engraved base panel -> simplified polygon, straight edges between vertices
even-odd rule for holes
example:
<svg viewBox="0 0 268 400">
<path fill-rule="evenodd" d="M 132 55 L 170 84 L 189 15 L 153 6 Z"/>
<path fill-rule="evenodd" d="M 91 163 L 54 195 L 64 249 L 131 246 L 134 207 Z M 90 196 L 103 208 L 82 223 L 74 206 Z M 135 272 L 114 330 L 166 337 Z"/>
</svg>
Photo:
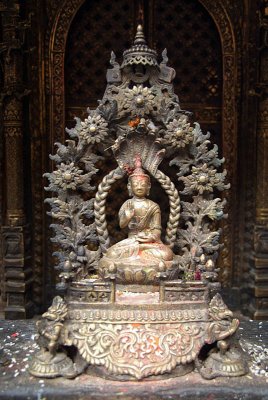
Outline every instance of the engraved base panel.
<svg viewBox="0 0 268 400">
<path fill-rule="evenodd" d="M 140 380 L 152 376 L 157 376 L 170 373 L 181 365 L 180 374 L 191 372 L 193 364 L 197 359 L 201 349 L 206 344 L 211 344 L 219 340 L 225 344 L 224 340 L 234 334 L 238 326 L 238 320 L 232 318 L 232 313 L 223 302 L 219 294 L 209 299 L 209 286 L 201 282 L 184 283 L 180 282 L 168 282 L 167 287 L 155 287 L 151 292 L 139 291 L 131 286 L 124 288 L 113 289 L 109 283 L 92 282 L 88 281 L 83 286 L 83 292 L 79 289 L 80 283 L 68 291 L 67 302 L 63 307 L 67 313 L 63 324 L 42 321 L 39 325 L 39 333 L 47 338 L 55 336 L 57 327 L 62 327 L 59 337 L 59 350 L 65 349 L 68 355 L 68 349 L 75 347 L 79 356 L 84 362 L 84 368 L 88 367 L 88 373 L 91 373 L 91 366 L 98 367 L 104 370 L 107 378 L 118 379 Z M 30 372 L 34 375 L 40 372 L 38 354 L 30 365 Z M 46 348 L 50 349 L 54 342 L 54 337 Z M 51 310 L 43 315 L 51 318 Z M 237 366 L 239 375 L 244 372 Z M 100 297 L 102 290 L 105 295 Z M 59 316 L 59 306 L 57 312 Z"/>
<path fill-rule="evenodd" d="M 168 322 L 158 323 L 145 323 L 131 322 L 123 323 L 120 321 L 112 323 L 101 321 L 98 323 L 71 323 L 67 328 L 69 335 L 69 344 L 75 345 L 83 358 L 91 365 L 95 365 L 104 366 L 108 373 L 115 375 L 129 375 L 139 379 L 152 375 L 158 375 L 170 372 L 179 364 L 185 365 L 190 363 L 195 359 L 206 339 L 206 323 L 172 323 Z"/>
</svg>

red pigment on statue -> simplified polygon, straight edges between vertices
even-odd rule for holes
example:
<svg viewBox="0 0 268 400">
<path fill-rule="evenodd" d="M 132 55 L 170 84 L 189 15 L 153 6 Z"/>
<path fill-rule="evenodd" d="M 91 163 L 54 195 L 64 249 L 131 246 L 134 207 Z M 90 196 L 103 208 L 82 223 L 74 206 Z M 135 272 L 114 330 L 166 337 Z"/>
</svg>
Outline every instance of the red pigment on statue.
<svg viewBox="0 0 268 400">
<path fill-rule="evenodd" d="M 194 279 L 198 281 L 199 280 L 201 280 L 201 274 L 199 270 L 195 271 Z"/>
</svg>

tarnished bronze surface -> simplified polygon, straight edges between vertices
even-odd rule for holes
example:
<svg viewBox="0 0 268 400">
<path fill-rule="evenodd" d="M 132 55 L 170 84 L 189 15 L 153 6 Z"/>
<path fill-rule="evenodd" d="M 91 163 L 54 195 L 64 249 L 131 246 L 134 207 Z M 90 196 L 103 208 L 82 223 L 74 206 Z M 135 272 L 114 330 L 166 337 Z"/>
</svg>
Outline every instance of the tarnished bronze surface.
<svg viewBox="0 0 268 400">
<path fill-rule="evenodd" d="M 148 25 L 150 40 L 158 45 L 159 50 L 168 44 L 169 51 L 172 61 L 181 66 L 178 75 L 183 82 L 186 70 L 191 72 L 193 63 L 197 64 L 202 56 L 193 59 L 195 51 L 189 58 L 185 57 L 183 52 L 185 48 L 191 48 L 192 44 L 187 42 L 187 32 L 191 31 L 191 11 L 194 6 L 194 15 L 200 15 L 198 33 L 205 29 L 206 43 L 203 39 L 198 40 L 200 51 L 212 51 L 212 59 L 214 50 L 208 50 L 221 47 L 220 40 L 223 47 L 223 53 L 213 60 L 214 75 L 217 75 L 217 88 L 215 94 L 204 102 L 195 103 L 197 85 L 189 79 L 189 94 L 178 87 L 181 99 L 185 108 L 195 111 L 196 119 L 219 136 L 221 129 L 221 115 L 223 124 L 222 139 L 217 139 L 222 149 L 228 165 L 228 171 L 232 187 L 229 197 L 228 212 L 229 216 L 228 220 L 223 221 L 223 238 L 225 245 L 221 253 L 221 258 L 224 265 L 221 272 L 222 276 L 221 280 L 225 285 L 240 284 L 244 276 L 244 269 L 249 263 L 249 257 L 248 249 L 253 249 L 253 242 L 244 232 L 248 231 L 252 232 L 252 221 L 254 217 L 252 210 L 253 201 L 252 182 L 254 175 L 254 160 L 251 156 L 246 158 L 243 165 L 239 164 L 240 171 L 235 171 L 238 148 L 236 136 L 241 134 L 242 146 L 245 150 L 244 140 L 248 142 L 247 149 L 254 149 L 254 143 L 250 143 L 250 138 L 254 136 L 254 128 L 251 121 L 246 122 L 249 118 L 254 119 L 254 98 L 249 97 L 247 89 L 243 88 L 243 99 L 249 99 L 249 104 L 245 103 L 244 116 L 239 119 L 239 109 L 235 104 L 237 96 L 241 96 L 241 65 L 242 49 L 246 47 L 242 42 L 241 33 L 243 28 L 242 21 L 238 16 L 243 15 L 250 21 L 252 28 L 248 33 L 247 43 L 254 40 L 256 25 L 253 15 L 257 15 L 255 10 L 244 9 L 242 2 L 223 2 L 219 5 L 210 1 L 203 1 L 201 6 L 186 2 L 183 8 L 185 20 L 179 24 L 185 32 L 185 39 L 178 45 L 177 39 L 180 35 L 176 23 L 172 29 L 166 30 L 163 25 L 169 26 L 174 21 L 180 20 L 181 14 L 174 1 L 172 16 L 164 4 L 153 2 L 148 8 L 150 12 L 143 12 L 143 17 Z M 64 76 L 70 76 L 69 69 L 73 74 L 81 68 L 87 76 L 96 73 L 90 69 L 85 70 L 85 66 L 81 67 L 71 49 L 75 47 L 87 57 L 87 48 L 91 42 L 85 39 L 77 41 L 77 36 L 82 37 L 77 26 L 88 26 L 86 18 L 90 18 L 91 12 L 84 12 L 81 3 L 72 4 L 67 3 L 61 7 L 48 5 L 47 9 L 52 21 L 56 20 L 54 32 L 60 32 L 53 36 L 62 35 L 60 52 L 67 52 L 68 62 L 64 74 L 63 56 L 56 70 L 58 78 L 48 74 L 48 80 L 61 79 L 56 91 L 61 97 L 63 106 L 52 107 L 53 113 L 51 125 L 51 143 L 57 139 L 53 132 L 57 121 L 61 121 L 61 139 L 64 131 L 64 98 L 66 94 L 67 121 L 71 120 L 74 115 L 84 116 L 85 109 L 88 105 L 92 106 L 99 96 L 91 99 L 91 87 L 84 83 L 83 90 L 88 87 L 84 101 L 81 96 L 82 106 L 76 102 L 75 109 L 68 99 L 75 98 L 81 91 L 72 92 L 72 96 L 67 95 L 71 90 L 75 91 L 76 83 L 71 86 L 71 82 L 67 79 L 64 86 Z M 252 46 L 248 48 L 252 55 L 243 60 L 243 65 L 252 63 L 251 70 L 243 70 L 244 74 L 249 74 L 243 80 L 251 79 L 250 87 L 254 87 L 254 51 Z M 113 215 L 108 224 L 113 237 L 121 241 L 122 237 L 114 221 L 117 212 L 109 201 L 109 215 Z M 126 197 L 123 191 L 123 185 L 118 182 L 122 193 L 112 199 L 114 205 L 118 200 L 117 211 Z M 235 182 L 244 180 L 247 192 L 243 191 Z M 82 10 L 76 16 L 76 24 L 70 25 L 71 20 L 77 9 Z M 202 88 L 202 99 L 210 93 L 210 88 Z M 113 21 L 113 17 L 105 10 L 105 18 L 110 18 L 109 22 Z M 223 107 L 225 111 L 221 114 L 221 90 L 223 94 Z M 113 34 L 106 32 L 106 36 L 114 43 Z M 69 40 L 64 48 L 64 42 L 68 31 L 70 35 Z M 214 33 L 215 24 L 219 33 L 220 41 Z M 120 34 L 129 37 L 133 26 L 129 25 L 129 33 Z M 237 131 L 237 122 L 246 125 Z M 123 18 L 131 18 L 131 8 Z M 249 278 L 248 273 L 244 283 L 245 289 L 248 283 Z M 245 178 L 242 168 L 249 168 Z M 101 75 L 97 80 L 101 86 Z M 250 136 L 246 134 L 248 130 L 252 132 Z M 178 55 L 178 46 L 182 51 Z M 216 103 L 210 103 L 214 97 Z M 249 113 L 245 107 L 251 107 Z M 220 72 L 222 63 L 224 71 Z M 98 37 L 98 27 L 95 33 Z M 90 31 L 86 37 L 90 38 Z M 240 226 L 238 222 L 238 215 L 240 219 Z M 242 257 L 246 253 L 246 260 Z M 113 43 L 111 47 L 116 50 Z M 165 202 L 162 210 L 166 208 Z M 218 109 L 214 104 L 219 104 Z M 239 209 L 234 208 L 239 204 Z M 60 17 L 55 19 L 56 14 Z M 195 75 L 199 76 L 197 70 Z"/>
<path fill-rule="evenodd" d="M 150 49 L 145 40 L 142 26 L 138 25 L 133 45 L 123 53 L 123 61 L 120 66 L 112 52 L 110 63 L 112 68 L 107 71 L 107 87 L 97 109 L 88 110 L 88 117 L 83 120 L 76 118 L 76 127 L 66 130 L 70 137 L 65 145 L 58 142 L 56 154 L 50 156 L 57 166 L 53 172 L 44 174 L 49 180 L 45 190 L 54 194 L 45 200 L 52 209 L 47 213 L 56 220 L 51 226 L 56 234 L 51 240 L 58 245 L 57 257 L 60 282 L 56 286 L 65 293 L 65 300 L 56 295 L 51 306 L 37 323 L 38 341 L 41 349 L 30 362 L 29 371 L 34 376 L 52 378 L 59 376 L 71 378 L 80 374 L 91 364 L 104 369 L 107 378 L 141 380 L 148 377 L 174 373 L 182 375 L 191 372 L 195 364 L 202 377 L 209 379 L 220 376 L 240 376 L 247 372 L 246 364 L 234 338 L 239 322 L 225 304 L 219 293 L 218 270 L 216 263 L 219 247 L 220 229 L 216 229 L 214 223 L 225 217 L 224 211 L 225 201 L 215 195 L 231 186 L 225 182 L 226 170 L 221 167 L 225 160 L 219 158 L 217 145 L 210 142 L 210 133 L 203 134 L 199 124 L 191 122 L 191 113 L 182 109 L 173 87 L 174 69 L 168 66 L 167 50 L 162 51 L 162 62 L 158 65 L 156 52 Z M 130 198 L 119 209 L 119 224 L 121 229 L 128 228 L 128 238 L 111 245 L 106 218 L 106 199 L 115 182 L 122 179 L 126 173 L 129 177 L 127 186 Z M 163 241 L 160 206 L 148 198 L 153 176 L 169 196 L 169 216 Z M 94 198 L 84 199 L 83 192 L 93 192 L 92 179 L 99 172 L 96 167 L 101 155 L 115 158 L 118 166 L 102 178 Z M 161 163 L 165 159 L 177 170 L 175 182 L 161 171 Z M 96 243 L 97 247 L 93 251 L 89 243 Z M 202 350 L 204 355 L 199 359 Z"/>
<path fill-rule="evenodd" d="M 66 304 L 60 297 L 54 298 L 53 304 L 37 324 L 39 334 L 38 343 L 41 347 L 41 351 L 35 355 L 30 363 L 29 372 L 35 376 L 52 378 L 57 376 L 72 377 L 78 375 L 89 365 L 103 366 L 107 378 L 120 379 L 134 378 L 140 380 L 149 376 L 172 373 L 178 364 L 181 368 L 176 371 L 174 376 L 181 375 L 191 372 L 193 362 L 195 362 L 203 378 L 211 379 L 219 376 L 238 376 L 246 373 L 247 368 L 239 350 L 230 349 L 226 339 L 234 334 L 238 326 L 238 320 L 233 318 L 233 314 L 226 306 L 219 295 L 214 296 L 210 302 L 208 286 L 193 282 L 188 284 L 177 281 L 171 283 L 174 290 L 180 289 L 184 297 L 172 299 L 172 303 L 164 301 L 159 302 L 159 297 L 146 293 L 132 293 L 126 286 L 124 299 L 113 302 L 105 300 L 105 296 L 99 297 L 94 281 L 84 285 L 84 292 L 79 300 L 70 286 Z M 221 352 L 216 352 L 203 365 L 198 359 L 198 355 L 204 344 L 211 344 L 217 341 Z M 68 355 L 68 346 L 75 346 L 78 350 L 74 365 Z M 203 292 L 202 298 L 196 295 L 195 288 Z M 115 299 L 123 294 L 115 292 Z M 84 297 L 86 289 L 88 296 Z"/>
</svg>

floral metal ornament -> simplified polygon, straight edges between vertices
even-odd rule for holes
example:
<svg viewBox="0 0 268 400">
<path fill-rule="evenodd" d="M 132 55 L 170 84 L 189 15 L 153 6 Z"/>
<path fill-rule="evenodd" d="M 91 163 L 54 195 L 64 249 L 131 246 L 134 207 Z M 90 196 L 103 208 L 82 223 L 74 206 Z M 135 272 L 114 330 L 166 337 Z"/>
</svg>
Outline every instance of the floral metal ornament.
<svg viewBox="0 0 268 400">
<path fill-rule="evenodd" d="M 248 372 L 242 356 L 233 346 L 232 341 L 239 323 L 217 293 L 219 289 L 217 258 L 222 245 L 220 241 L 221 231 L 215 223 L 226 216 L 224 209 L 227 201 L 219 198 L 218 192 L 230 188 L 226 181 L 226 171 L 221 169 L 224 159 L 219 158 L 217 146 L 211 143 L 209 133 L 203 134 L 198 122 L 191 126 L 189 112 L 182 110 L 173 88 L 174 70 L 167 66 L 168 59 L 166 50 L 162 53 L 163 61 L 158 65 L 155 51 L 147 47 L 142 30 L 139 25 L 134 45 L 124 53 L 121 67 L 112 54 L 105 93 L 97 108 L 83 121 L 76 117 L 76 127 L 66 130 L 70 137 L 65 144 L 57 143 L 56 153 L 50 157 L 56 165 L 55 170 L 46 174 L 50 184 L 44 189 L 54 193 L 46 201 L 52 209 L 47 214 L 56 221 L 51 226 L 56 234 L 50 239 L 58 247 L 54 254 L 58 261 L 56 266 L 60 280 L 57 286 L 65 296 L 64 300 L 56 296 L 52 306 L 37 324 L 41 352 L 33 357 L 29 370 L 32 375 L 40 377 L 74 377 L 87 368 L 108 378 L 141 379 L 175 372 L 181 375 L 189 373 L 196 367 L 203 377 L 209 379 L 218 376 L 239 376 Z M 116 243 L 111 243 L 107 220 L 106 201 L 115 183 L 128 175 L 129 200 L 122 202 L 118 215 L 120 228 L 128 230 L 128 237 Z M 149 198 L 150 188 L 156 181 L 169 199 L 169 215 L 164 233 L 161 222 L 161 210 L 158 204 Z M 91 182 L 97 182 L 99 154 L 117 162 L 117 166 L 100 179 L 97 188 Z M 162 171 L 162 162 L 173 167 L 177 175 L 173 182 L 167 167 Z M 207 344 L 215 348 L 207 354 Z M 198 360 L 201 349 L 205 360 Z"/>
<path fill-rule="evenodd" d="M 86 142 L 88 144 L 94 144 L 102 142 L 106 138 L 108 134 L 108 124 L 106 120 L 99 114 L 95 113 L 90 113 L 89 110 L 89 115 L 83 122 L 79 118 L 75 118 L 76 124 L 74 128 L 70 129 L 66 128 L 67 133 L 72 137 L 77 137 L 81 140 Z"/>
<path fill-rule="evenodd" d="M 224 214 L 224 208 L 226 204 L 226 200 L 221 200 L 220 198 L 216 198 L 212 200 L 206 199 L 200 199 L 199 196 L 193 196 L 193 202 L 188 202 L 182 201 L 183 210 L 182 215 L 183 219 L 188 219 L 200 220 L 205 217 L 207 217 L 211 220 L 219 220 L 227 216 L 227 214 Z"/>
<path fill-rule="evenodd" d="M 81 121 L 81 130 L 79 130 L 78 135 L 81 139 L 86 141 L 88 145 L 89 144 L 93 144 L 102 142 L 107 136 L 108 134 L 108 124 L 105 120 L 101 115 L 96 115 L 92 114 L 94 115 L 90 115 L 83 121 Z"/>
<path fill-rule="evenodd" d="M 162 140 L 162 143 L 176 148 L 183 148 L 190 143 L 193 139 L 193 131 L 194 129 L 188 121 L 188 118 L 185 116 L 181 116 L 179 119 L 175 119 L 167 124 L 167 130 L 166 130 Z"/>
<path fill-rule="evenodd" d="M 45 177 L 48 177 L 50 183 L 49 187 L 44 188 L 47 190 L 54 190 L 58 189 L 66 191 L 67 189 L 76 190 L 79 188 L 85 183 L 87 176 L 82 174 L 84 171 L 76 167 L 74 163 L 66 164 L 62 163 L 57 166 L 57 170 L 56 170 L 51 174 L 44 174 Z"/>
<path fill-rule="evenodd" d="M 185 185 L 184 194 L 189 194 L 195 191 L 201 194 L 205 192 L 213 192 L 213 189 L 223 185 L 222 182 L 222 177 L 227 174 L 221 174 L 217 173 L 216 169 L 214 169 L 206 164 L 201 165 L 203 166 L 197 167 L 193 166 L 192 169 L 191 174 L 185 177 L 178 178 L 183 181 Z"/>
<path fill-rule="evenodd" d="M 141 85 L 136 86 L 132 86 L 134 87 L 125 91 L 125 99 L 123 108 L 128 112 L 129 112 L 131 116 L 139 116 L 143 117 L 153 111 L 154 107 L 154 100 L 155 96 L 152 92 L 148 87 L 144 87 Z"/>
</svg>

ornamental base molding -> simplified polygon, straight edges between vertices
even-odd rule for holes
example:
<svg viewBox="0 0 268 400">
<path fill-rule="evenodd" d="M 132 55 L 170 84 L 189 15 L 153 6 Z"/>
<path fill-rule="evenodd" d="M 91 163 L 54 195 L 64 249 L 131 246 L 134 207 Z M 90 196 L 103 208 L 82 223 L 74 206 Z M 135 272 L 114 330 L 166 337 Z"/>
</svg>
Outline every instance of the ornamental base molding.
<svg viewBox="0 0 268 400">
<path fill-rule="evenodd" d="M 93 366 L 87 367 L 86 373 L 92 377 L 97 377 L 102 378 L 113 381 L 119 381 L 123 382 L 130 381 L 138 381 L 135 377 L 125 374 L 120 375 L 118 374 L 110 374 L 105 367 L 101 366 Z M 184 365 L 177 365 L 175 369 L 166 373 L 159 375 L 151 375 L 142 379 L 142 381 L 154 381 L 165 380 L 183 376 L 188 374 L 192 372 L 195 367 L 195 363 L 189 363 Z"/>
<path fill-rule="evenodd" d="M 219 293 L 211 299 L 209 285 L 201 282 L 194 282 L 186 284 L 181 281 L 175 281 L 151 292 L 141 292 L 118 289 L 113 285 L 108 286 L 99 282 L 82 282 L 84 292 L 79 302 L 74 295 L 76 288 L 68 290 L 67 302 L 57 295 L 52 305 L 37 324 L 39 335 L 38 342 L 42 349 L 40 353 L 34 356 L 30 365 L 30 374 L 41 377 L 50 377 L 63 376 L 72 378 L 87 368 L 87 372 L 94 375 L 98 371 L 102 371 L 106 378 L 126 380 L 140 380 L 155 376 L 168 376 L 176 371 L 181 375 L 191 372 L 194 364 L 198 362 L 200 351 L 209 343 L 214 351 L 199 369 L 202 376 L 211 380 L 206 371 L 215 369 L 214 376 L 240 376 L 247 372 L 244 363 L 239 362 L 241 355 L 237 349 L 235 355 L 229 356 L 231 346 L 229 342 L 238 328 L 238 321 L 224 303 Z M 116 292 L 110 296 L 113 302 L 107 300 L 107 296 L 100 296 L 101 289 L 110 294 Z M 80 368 L 77 368 L 77 356 L 80 361 Z M 168 300 L 173 292 L 172 303 Z M 76 360 L 72 357 L 75 352 Z"/>
<path fill-rule="evenodd" d="M 50 356 L 49 352 L 41 350 L 39 353 L 37 353 L 31 363 L 30 373 L 36 377 L 40 377 L 53 378 L 60 377 L 60 376 L 68 378 L 72 378 L 78 375 L 76 369 L 74 368 L 74 364 L 70 358 L 66 354 L 62 352 L 57 353 L 55 356 Z"/>
</svg>

